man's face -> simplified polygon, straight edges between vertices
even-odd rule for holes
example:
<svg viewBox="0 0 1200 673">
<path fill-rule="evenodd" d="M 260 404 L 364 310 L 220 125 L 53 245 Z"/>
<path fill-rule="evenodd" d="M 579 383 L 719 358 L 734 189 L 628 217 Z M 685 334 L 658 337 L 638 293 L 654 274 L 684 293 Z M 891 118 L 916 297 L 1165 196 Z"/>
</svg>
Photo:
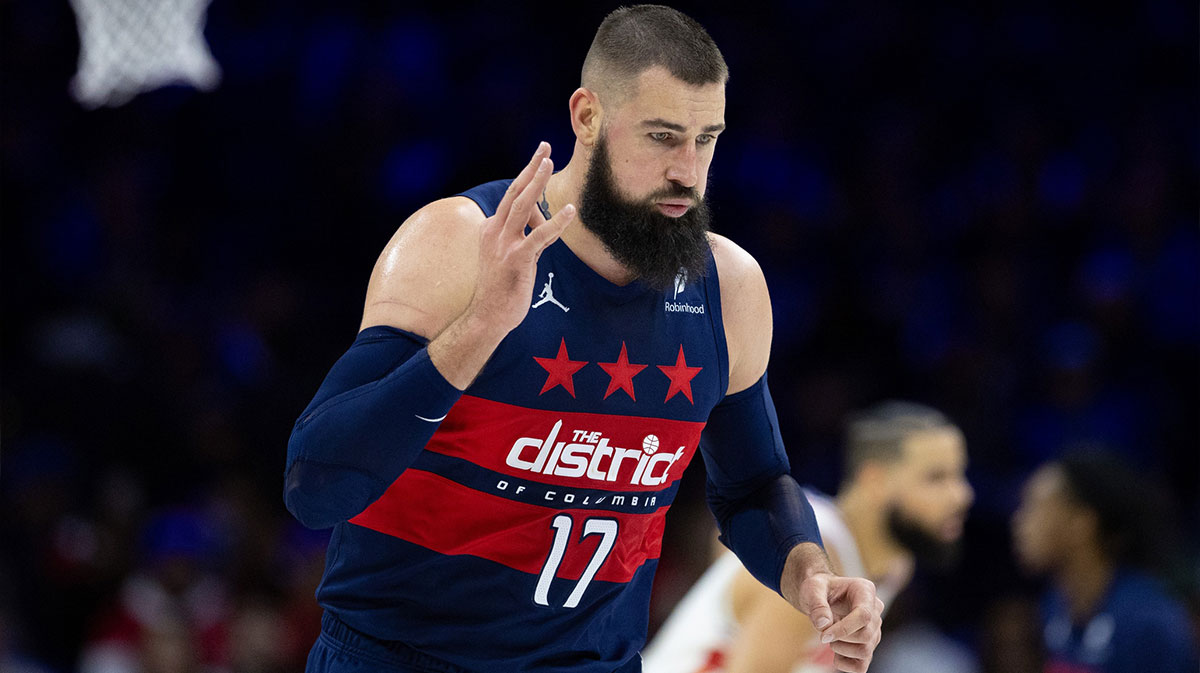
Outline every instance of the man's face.
<svg viewBox="0 0 1200 673">
<path fill-rule="evenodd" d="M 1014 513 L 1011 521 L 1015 554 L 1022 566 L 1029 571 L 1038 574 L 1057 569 L 1081 533 L 1079 509 L 1067 496 L 1065 479 L 1060 469 L 1052 464 L 1038 469 L 1025 484 L 1018 509 Z"/>
<path fill-rule="evenodd" d="M 677 79 L 663 67 L 653 67 L 640 74 L 634 92 L 618 106 L 608 109 L 609 116 L 605 121 L 608 150 L 611 158 L 614 183 L 618 193 L 630 200 L 651 202 L 659 213 L 676 218 L 704 197 L 709 170 L 719 133 L 724 129 L 725 84 L 717 83 L 694 86 Z M 657 195 L 679 192 L 681 187 L 690 192 L 691 197 Z"/>
<path fill-rule="evenodd" d="M 944 428 L 915 433 L 905 442 L 902 457 L 890 470 L 889 491 L 891 498 L 888 520 L 890 531 L 899 543 L 911 550 L 921 563 L 944 566 L 956 560 L 965 519 L 975 494 L 965 475 L 967 460 L 963 437 L 957 429 Z"/>
<path fill-rule="evenodd" d="M 671 77 L 663 68 L 653 68 L 641 74 L 636 92 L 619 106 L 614 106 L 593 149 L 580 203 L 581 222 L 600 239 L 614 256 L 650 286 L 667 288 L 682 267 L 693 277 L 702 275 L 707 264 L 709 215 L 703 196 L 717 135 L 723 126 L 724 93 L 722 84 L 693 87 Z"/>
</svg>

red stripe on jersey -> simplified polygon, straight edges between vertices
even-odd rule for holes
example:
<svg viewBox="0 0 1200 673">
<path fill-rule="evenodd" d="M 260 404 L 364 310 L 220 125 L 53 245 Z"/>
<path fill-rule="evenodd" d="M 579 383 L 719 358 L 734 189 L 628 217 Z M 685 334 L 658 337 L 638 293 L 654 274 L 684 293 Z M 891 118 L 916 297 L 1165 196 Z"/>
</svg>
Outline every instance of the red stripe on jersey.
<svg viewBox="0 0 1200 673">
<path fill-rule="evenodd" d="M 602 535 L 594 534 L 581 538 L 584 520 L 595 518 L 612 519 L 618 521 L 618 534 L 613 548 L 595 576 L 596 580 L 625 583 L 631 580 L 636 570 L 648 560 L 659 557 L 667 507 L 663 507 L 650 514 L 632 514 L 583 509 L 564 511 L 519 502 L 477 491 L 426 471 L 410 469 L 394 482 L 384 495 L 349 522 L 428 548 L 445 555 L 471 555 L 497 562 L 519 571 L 538 575 L 546 562 L 555 534 L 550 521 L 557 515 L 568 514 L 573 518 L 570 541 L 556 575 L 565 579 L 579 580 L 600 543 Z"/>
<path fill-rule="evenodd" d="M 681 477 L 697 448 L 704 423 L 645 417 L 550 411 L 522 407 L 464 395 L 453 407 L 425 447 L 429 451 L 465 459 L 481 467 L 509 476 L 558 486 L 623 491 L 654 491 L 666 488 Z"/>
</svg>

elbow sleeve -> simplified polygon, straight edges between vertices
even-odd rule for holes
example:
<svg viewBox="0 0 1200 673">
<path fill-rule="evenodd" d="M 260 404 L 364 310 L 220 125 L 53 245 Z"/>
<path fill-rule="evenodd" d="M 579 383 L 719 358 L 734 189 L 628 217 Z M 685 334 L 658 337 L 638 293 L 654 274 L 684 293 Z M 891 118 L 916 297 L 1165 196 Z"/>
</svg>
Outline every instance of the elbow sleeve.
<svg viewBox="0 0 1200 673">
<path fill-rule="evenodd" d="M 355 516 L 373 502 L 414 460 L 462 393 L 445 380 L 430 361 L 423 338 L 391 327 L 373 327 L 362 331 L 348 351 L 338 360 L 295 425 L 288 443 L 284 496 L 286 506 L 301 523 L 314 528 L 327 527 Z"/>
<path fill-rule="evenodd" d="M 814 512 L 798 483 L 790 475 L 790 466 L 779 431 L 777 417 L 764 376 L 748 389 L 726 397 L 711 413 L 702 438 L 702 453 L 708 475 L 706 487 L 708 503 L 720 528 L 722 542 L 734 552 L 746 567 L 760 582 L 778 592 L 783 568 L 790 549 L 802 542 L 822 543 Z"/>
</svg>

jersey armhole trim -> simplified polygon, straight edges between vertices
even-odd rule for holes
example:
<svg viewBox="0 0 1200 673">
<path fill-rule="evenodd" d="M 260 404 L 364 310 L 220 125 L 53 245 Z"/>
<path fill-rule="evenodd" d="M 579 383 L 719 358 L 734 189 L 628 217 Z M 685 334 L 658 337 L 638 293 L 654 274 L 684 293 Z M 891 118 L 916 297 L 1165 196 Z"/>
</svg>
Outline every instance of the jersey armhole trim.
<svg viewBox="0 0 1200 673">
<path fill-rule="evenodd" d="M 707 303 L 711 307 L 709 323 L 713 333 L 718 363 L 720 400 L 728 394 L 730 376 L 728 347 L 723 324 L 723 315 L 721 311 L 719 274 L 715 259 L 710 250 L 709 257 L 712 271 L 704 279 L 703 285 Z"/>
</svg>

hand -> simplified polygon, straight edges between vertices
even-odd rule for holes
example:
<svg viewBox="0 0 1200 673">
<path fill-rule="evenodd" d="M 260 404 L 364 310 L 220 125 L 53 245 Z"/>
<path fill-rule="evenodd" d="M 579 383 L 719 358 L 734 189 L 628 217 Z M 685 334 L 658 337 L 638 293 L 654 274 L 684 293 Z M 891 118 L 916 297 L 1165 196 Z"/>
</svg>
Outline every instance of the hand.
<svg viewBox="0 0 1200 673">
<path fill-rule="evenodd" d="M 479 260 L 479 273 L 474 294 L 466 312 L 506 334 L 520 324 L 530 309 L 536 275 L 536 263 L 542 252 L 559 237 L 577 213 L 573 204 L 566 204 L 549 221 L 543 218 L 537 205 L 552 173 L 549 144 L 542 141 L 530 162 L 511 184 L 494 213 L 482 224 Z M 526 225 L 533 230 L 525 236 Z"/>
<path fill-rule="evenodd" d="M 809 616 L 820 634 L 822 642 L 831 644 L 837 668 L 848 673 L 865 673 L 880 641 L 883 603 L 876 595 L 874 583 L 865 579 L 838 576 L 828 572 L 816 572 L 801 583 L 792 605 Z"/>
</svg>

